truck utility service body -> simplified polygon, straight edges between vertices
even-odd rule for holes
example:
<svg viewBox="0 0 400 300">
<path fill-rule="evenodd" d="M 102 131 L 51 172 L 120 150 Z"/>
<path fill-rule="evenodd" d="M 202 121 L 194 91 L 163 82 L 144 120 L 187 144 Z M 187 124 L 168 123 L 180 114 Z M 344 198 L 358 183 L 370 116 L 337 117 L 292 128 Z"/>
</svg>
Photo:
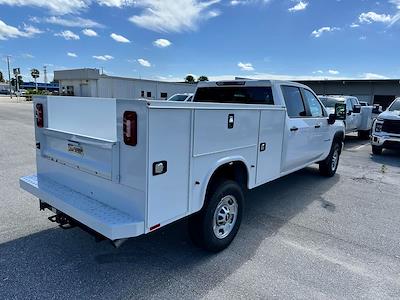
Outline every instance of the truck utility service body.
<svg viewBox="0 0 400 300">
<path fill-rule="evenodd" d="M 194 97 L 194 102 L 181 103 L 177 102 L 67 97 L 34 97 L 37 174 L 20 178 L 20 186 L 40 199 L 41 208 L 50 208 L 63 218 L 54 218 L 59 222 L 76 222 L 113 241 L 142 235 L 186 216 L 192 215 L 192 222 L 203 222 L 199 218 L 207 209 L 209 200 L 218 190 L 223 180 L 228 180 L 227 189 L 251 189 L 315 163 L 319 163 L 324 174 L 332 177 L 336 170 L 344 136 L 343 122 L 329 116 L 315 95 L 308 87 L 291 82 L 265 81 L 201 82 Z M 230 197 L 226 196 L 216 204 L 215 220 L 212 225 L 218 246 L 208 248 L 216 251 L 225 248 L 233 238 L 240 223 L 241 205 L 238 200 L 242 195 L 240 190 Z M 250 104 L 231 103 L 243 100 Z"/>
</svg>

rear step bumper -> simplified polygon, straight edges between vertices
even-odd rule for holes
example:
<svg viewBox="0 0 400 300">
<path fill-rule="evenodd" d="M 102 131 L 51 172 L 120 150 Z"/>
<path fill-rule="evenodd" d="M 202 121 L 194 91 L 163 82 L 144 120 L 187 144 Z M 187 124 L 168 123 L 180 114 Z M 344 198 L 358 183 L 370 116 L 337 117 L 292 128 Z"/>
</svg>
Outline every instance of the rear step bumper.
<svg viewBox="0 0 400 300">
<path fill-rule="evenodd" d="M 39 177 L 36 175 L 27 176 L 20 178 L 20 187 L 26 191 L 41 199 L 41 201 L 46 203 L 88 227 L 89 228 L 112 240 L 120 239 L 138 236 L 144 233 L 144 222 L 136 220 L 131 216 L 126 213 L 111 207 L 62 185 L 47 178 L 41 176 Z"/>
</svg>

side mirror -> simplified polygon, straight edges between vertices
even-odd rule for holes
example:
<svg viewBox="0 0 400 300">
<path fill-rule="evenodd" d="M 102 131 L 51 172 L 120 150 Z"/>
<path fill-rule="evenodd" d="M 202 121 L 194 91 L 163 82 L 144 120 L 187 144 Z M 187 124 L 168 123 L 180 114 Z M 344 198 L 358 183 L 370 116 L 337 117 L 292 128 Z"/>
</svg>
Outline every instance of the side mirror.
<svg viewBox="0 0 400 300">
<path fill-rule="evenodd" d="M 330 114 L 328 118 L 328 123 L 329 125 L 333 125 L 336 121 L 336 114 Z"/>
<path fill-rule="evenodd" d="M 361 111 L 361 105 L 354 105 L 353 109 L 353 113 L 360 113 Z"/>
<path fill-rule="evenodd" d="M 346 104 L 342 103 L 336 103 L 335 106 L 335 114 L 336 120 L 346 120 Z"/>
</svg>

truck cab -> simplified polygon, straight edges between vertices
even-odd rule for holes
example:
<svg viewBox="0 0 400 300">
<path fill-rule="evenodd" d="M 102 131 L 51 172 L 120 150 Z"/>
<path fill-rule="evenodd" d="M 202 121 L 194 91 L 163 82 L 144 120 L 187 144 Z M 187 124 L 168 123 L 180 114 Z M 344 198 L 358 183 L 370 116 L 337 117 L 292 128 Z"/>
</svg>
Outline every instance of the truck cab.
<svg viewBox="0 0 400 300">
<path fill-rule="evenodd" d="M 361 105 L 357 97 L 351 96 L 339 96 L 331 95 L 329 96 L 319 96 L 322 102 L 328 111 L 332 113 L 335 109 L 335 105 L 339 103 L 346 105 L 346 117 L 344 121 L 346 128 L 346 134 L 357 132 L 359 137 L 363 139 L 368 139 L 372 125 L 372 106 Z"/>
<path fill-rule="evenodd" d="M 400 149 L 400 98 L 396 98 L 392 103 L 387 109 L 387 110 L 380 114 L 374 122 L 372 130 L 371 145 L 372 143 L 372 152 L 376 155 L 380 155 L 385 148 L 389 149 L 393 148 L 396 149 Z"/>
</svg>

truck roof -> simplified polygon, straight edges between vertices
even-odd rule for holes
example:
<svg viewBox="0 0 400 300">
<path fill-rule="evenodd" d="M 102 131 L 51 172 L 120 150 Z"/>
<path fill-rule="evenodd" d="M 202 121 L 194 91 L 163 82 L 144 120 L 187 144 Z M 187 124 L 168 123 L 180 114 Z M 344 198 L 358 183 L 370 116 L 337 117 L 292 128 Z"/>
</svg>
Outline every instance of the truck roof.
<svg viewBox="0 0 400 300">
<path fill-rule="evenodd" d="M 308 87 L 302 84 L 296 82 L 279 80 L 267 80 L 269 79 L 261 80 L 253 80 L 245 79 L 243 80 L 235 80 L 213 81 L 205 81 L 199 82 L 197 86 L 198 88 L 207 87 L 237 86 L 262 86 L 283 85 L 287 85 L 308 88 Z"/>
</svg>

